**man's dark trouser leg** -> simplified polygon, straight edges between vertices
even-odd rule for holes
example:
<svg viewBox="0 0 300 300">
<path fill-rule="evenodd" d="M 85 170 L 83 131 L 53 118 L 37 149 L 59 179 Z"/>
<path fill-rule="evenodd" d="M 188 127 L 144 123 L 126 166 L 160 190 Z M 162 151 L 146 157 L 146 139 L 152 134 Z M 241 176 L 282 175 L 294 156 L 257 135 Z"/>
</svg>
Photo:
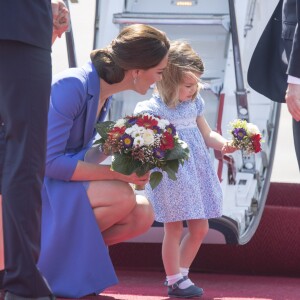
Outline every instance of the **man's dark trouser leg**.
<svg viewBox="0 0 300 300">
<path fill-rule="evenodd" d="M 5 258 L 5 272 L 3 284 L 5 290 L 17 295 L 25 297 L 40 297 L 52 294 L 36 266 L 40 250 L 41 188 L 43 180 L 45 163 L 47 116 L 50 95 L 51 77 L 51 55 L 50 51 L 18 42 L 8 41 L 0 41 L 0 114 L 4 127 L 4 143 L 5 147 L 3 151 L 3 139 L 0 143 L 2 147 L 0 154 L 4 154 L 1 184 L 3 207 L 4 246 Z"/>
</svg>

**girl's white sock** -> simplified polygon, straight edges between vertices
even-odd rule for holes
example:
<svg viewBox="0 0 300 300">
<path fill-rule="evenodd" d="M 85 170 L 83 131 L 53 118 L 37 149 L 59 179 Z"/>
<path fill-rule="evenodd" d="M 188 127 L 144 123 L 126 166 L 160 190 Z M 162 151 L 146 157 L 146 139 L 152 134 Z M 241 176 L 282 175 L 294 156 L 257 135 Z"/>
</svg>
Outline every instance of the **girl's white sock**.
<svg viewBox="0 0 300 300">
<path fill-rule="evenodd" d="M 171 285 L 175 283 L 179 280 L 183 278 L 182 274 L 180 273 L 172 275 L 169 276 L 166 276 L 166 279 L 168 283 L 168 285 Z"/>
<path fill-rule="evenodd" d="M 180 271 L 183 276 L 187 276 L 188 277 L 189 272 L 189 268 L 180 267 Z"/>
<path fill-rule="evenodd" d="M 188 278 L 188 279 L 183 282 L 179 284 L 179 287 L 184 289 L 185 288 L 186 288 L 190 286 L 195 284 Z M 189 272 L 189 268 L 186 268 L 180 267 L 180 271 L 183 277 L 185 276 L 188 277 Z"/>
<path fill-rule="evenodd" d="M 180 273 L 177 274 L 168 276 L 166 276 L 166 279 L 168 283 L 168 285 L 171 285 L 175 283 L 179 280 L 183 278 L 183 275 Z M 192 283 L 190 279 L 186 279 L 177 286 L 181 289 L 185 289 L 192 285 L 194 284 Z"/>
<path fill-rule="evenodd" d="M 179 284 L 179 288 L 181 289 L 185 289 L 193 285 L 194 285 L 192 281 L 188 278 L 188 279 L 185 280 Z"/>
</svg>

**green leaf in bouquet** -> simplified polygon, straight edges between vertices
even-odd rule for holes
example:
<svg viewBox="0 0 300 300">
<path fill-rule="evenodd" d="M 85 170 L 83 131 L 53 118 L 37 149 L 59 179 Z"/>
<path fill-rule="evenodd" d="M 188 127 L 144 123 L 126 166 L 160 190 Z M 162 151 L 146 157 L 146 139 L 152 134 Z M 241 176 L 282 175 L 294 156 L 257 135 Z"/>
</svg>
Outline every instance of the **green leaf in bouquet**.
<svg viewBox="0 0 300 300">
<path fill-rule="evenodd" d="M 150 180 L 149 182 L 152 189 L 153 191 L 155 187 L 156 188 L 161 181 L 163 177 L 163 174 L 162 173 L 158 171 L 153 171 L 155 172 L 152 172 L 150 176 Z"/>
<path fill-rule="evenodd" d="M 186 159 L 187 161 L 189 157 L 185 159 L 179 159 L 179 163 L 183 166 L 185 162 Z"/>
<path fill-rule="evenodd" d="M 112 169 L 115 171 L 125 175 L 129 175 L 132 174 L 139 165 L 133 160 L 130 157 L 119 154 L 115 154 L 113 155 L 112 164 Z"/>
<path fill-rule="evenodd" d="M 179 161 L 177 160 L 171 160 L 173 161 L 168 161 L 167 164 L 162 167 L 162 168 L 168 175 L 169 179 L 176 181 L 175 180 L 177 179 L 176 174 L 178 171 L 179 165 Z"/>
<path fill-rule="evenodd" d="M 114 126 L 115 122 L 111 121 L 103 121 L 105 122 L 97 123 L 96 126 L 96 130 L 98 134 L 99 132 L 99 134 L 104 140 L 104 142 L 107 138 L 107 134 L 110 129 Z"/>
<path fill-rule="evenodd" d="M 140 177 L 144 175 L 152 169 L 155 167 L 153 166 L 152 165 L 148 163 L 146 163 L 139 165 L 135 170 L 135 171 L 137 175 L 138 176 Z"/>
<path fill-rule="evenodd" d="M 169 169 L 173 170 L 173 172 L 177 173 L 179 168 L 179 165 L 180 161 L 178 160 L 170 160 L 172 161 L 168 161 L 166 165 L 168 169 L 169 171 Z"/>
<path fill-rule="evenodd" d="M 180 140 L 178 140 L 174 147 L 168 154 L 166 157 L 167 160 L 182 159 L 188 159 L 189 157 L 189 150 L 188 146 L 184 141 Z"/>
<path fill-rule="evenodd" d="M 94 143 L 92 144 L 96 145 L 100 144 L 101 145 L 105 143 L 105 139 L 101 138 L 97 139 L 99 140 L 94 141 Z"/>
</svg>

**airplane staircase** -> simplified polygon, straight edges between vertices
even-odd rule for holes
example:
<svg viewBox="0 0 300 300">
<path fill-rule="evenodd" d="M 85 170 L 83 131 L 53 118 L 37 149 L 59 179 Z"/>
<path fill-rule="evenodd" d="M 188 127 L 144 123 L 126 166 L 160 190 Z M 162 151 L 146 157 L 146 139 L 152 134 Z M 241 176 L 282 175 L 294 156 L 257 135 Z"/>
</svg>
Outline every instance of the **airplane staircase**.
<svg viewBox="0 0 300 300">
<path fill-rule="evenodd" d="M 195 269 L 201 271 L 209 272 L 236 273 L 259 275 L 267 275 L 300 276 L 300 184 L 284 183 L 271 183 L 267 200 L 259 227 L 250 242 L 245 245 L 240 246 L 226 245 L 206 245 L 200 250 L 195 263 Z"/>
</svg>

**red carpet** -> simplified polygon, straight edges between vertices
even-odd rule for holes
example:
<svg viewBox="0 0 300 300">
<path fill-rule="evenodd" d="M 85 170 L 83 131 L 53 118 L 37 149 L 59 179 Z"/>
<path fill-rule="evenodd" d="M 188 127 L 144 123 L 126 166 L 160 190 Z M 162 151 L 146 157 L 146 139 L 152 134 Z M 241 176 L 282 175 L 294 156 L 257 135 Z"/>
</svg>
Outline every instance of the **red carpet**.
<svg viewBox="0 0 300 300">
<path fill-rule="evenodd" d="M 191 268 L 194 271 L 208 273 L 221 273 L 234 274 L 257 275 L 294 276 L 300 276 L 300 184 L 272 183 L 270 189 L 267 201 L 260 224 L 254 236 L 248 244 L 242 246 L 203 244 Z M 110 253 L 116 267 L 131 269 L 163 271 L 161 259 L 161 244 L 123 243 L 110 248 Z"/>
<path fill-rule="evenodd" d="M 219 300 L 255 299 L 260 300 L 264 299 L 273 300 L 293 300 L 300 299 L 300 279 L 245 276 L 228 275 L 204 274 L 195 273 L 190 275 L 192 280 L 204 289 L 204 294 L 201 299 L 206 300 L 210 299 Z M 113 289 L 106 291 L 107 294 L 119 299 L 158 300 L 169 299 L 166 295 L 166 288 L 161 284 L 164 280 L 164 274 L 156 272 L 125 272 L 119 271 L 118 274 L 120 277 L 121 283 Z M 125 298 L 118 294 L 124 293 L 132 296 L 129 298 Z"/>
<path fill-rule="evenodd" d="M 292 278 L 273 277 L 247 276 L 204 274 L 196 273 L 191 275 L 192 280 L 204 288 L 204 295 L 199 299 L 206 300 L 292 300 L 296 300 L 300 299 L 300 279 Z M 104 295 L 82 298 L 90 300 L 163 300 L 172 299 L 166 296 L 166 289 L 162 284 L 164 278 L 164 274 L 160 272 L 146 272 L 117 270 L 120 281 L 118 285 L 105 291 Z"/>
<path fill-rule="evenodd" d="M 248 244 L 241 246 L 203 244 L 191 268 L 191 279 L 205 289 L 205 293 L 201 299 L 206 300 L 246 300 L 250 299 L 261 300 L 300 300 L 300 260 L 300 184 L 272 183 L 270 189 L 267 201 L 260 224 L 254 236 Z M 161 259 L 161 244 L 123 243 L 110 248 L 110 253 L 118 273 L 120 284 L 105 291 L 103 295 L 94 299 L 121 300 L 162 300 L 169 299 L 166 295 L 166 288 L 161 284 L 164 280 L 164 274 Z"/>
</svg>

